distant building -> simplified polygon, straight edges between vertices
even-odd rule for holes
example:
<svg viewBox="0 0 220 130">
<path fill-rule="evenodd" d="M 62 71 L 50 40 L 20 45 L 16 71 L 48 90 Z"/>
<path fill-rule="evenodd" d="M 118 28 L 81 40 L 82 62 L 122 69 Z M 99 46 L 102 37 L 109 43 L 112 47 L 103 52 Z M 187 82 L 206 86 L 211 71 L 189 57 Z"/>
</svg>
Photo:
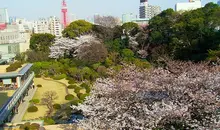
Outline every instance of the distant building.
<svg viewBox="0 0 220 130">
<path fill-rule="evenodd" d="M 47 19 L 41 18 L 37 21 L 34 21 L 34 33 L 50 33 L 49 26 L 49 21 Z"/>
<path fill-rule="evenodd" d="M 9 18 L 7 8 L 0 8 L 0 30 L 2 30 L 6 28 L 6 26 L 9 22 Z"/>
<path fill-rule="evenodd" d="M 9 18 L 7 8 L 0 8 L 0 23 L 9 23 Z"/>
<path fill-rule="evenodd" d="M 189 2 L 177 3 L 175 9 L 177 11 L 185 11 L 194 10 L 202 7 L 202 5 L 201 0 L 189 0 Z"/>
<path fill-rule="evenodd" d="M 216 3 L 219 5 L 220 7 L 220 0 Z"/>
<path fill-rule="evenodd" d="M 62 26 L 59 19 L 57 17 L 53 16 L 52 15 L 49 19 L 49 26 L 50 34 L 55 35 L 57 37 L 63 36 L 62 35 Z"/>
<path fill-rule="evenodd" d="M 62 26 L 60 22 L 60 19 L 56 18 L 58 17 L 52 16 L 48 18 L 49 19 L 42 18 L 37 21 L 34 21 L 34 33 L 49 33 L 58 37 L 62 36 Z"/>
<path fill-rule="evenodd" d="M 29 48 L 29 44 L 30 34 L 28 33 L 23 32 L 19 30 L 19 25 L 7 25 L 6 29 L 2 30 L 0 30 L 0 54 L 2 59 L 10 60 L 16 56 L 16 54 L 27 51 Z"/>
<path fill-rule="evenodd" d="M 161 13 L 161 7 L 159 6 L 153 6 L 148 4 L 148 0 L 140 0 L 139 14 L 139 18 L 142 19 L 150 19 L 152 18 L 160 13 Z"/>
</svg>

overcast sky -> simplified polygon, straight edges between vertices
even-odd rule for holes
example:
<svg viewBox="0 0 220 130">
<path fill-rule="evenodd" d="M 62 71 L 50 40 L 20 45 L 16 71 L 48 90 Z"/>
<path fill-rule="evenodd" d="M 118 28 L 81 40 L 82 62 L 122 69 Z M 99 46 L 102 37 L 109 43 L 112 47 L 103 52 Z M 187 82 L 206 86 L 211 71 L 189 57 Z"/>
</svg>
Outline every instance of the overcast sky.
<svg viewBox="0 0 220 130">
<path fill-rule="evenodd" d="M 94 14 L 107 15 L 111 15 L 121 17 L 122 14 L 127 13 L 131 13 L 138 14 L 139 6 L 139 1 L 141 0 L 66 0 L 68 4 L 69 13 L 74 14 L 79 18 L 87 18 L 93 16 Z M 62 15 L 60 14 L 61 2 L 63 0 L 0 0 L 0 8 L 8 8 L 9 16 L 14 16 L 22 18 L 26 18 L 30 20 L 35 20 L 41 17 L 57 16 L 59 17 Z M 187 2 L 187 0 L 149 0 L 150 5 L 156 5 L 161 6 L 162 10 L 169 8 L 173 8 L 175 7 L 175 3 L 180 2 Z M 209 2 L 217 2 L 217 0 L 202 0 L 203 4 L 203 5 Z"/>
</svg>

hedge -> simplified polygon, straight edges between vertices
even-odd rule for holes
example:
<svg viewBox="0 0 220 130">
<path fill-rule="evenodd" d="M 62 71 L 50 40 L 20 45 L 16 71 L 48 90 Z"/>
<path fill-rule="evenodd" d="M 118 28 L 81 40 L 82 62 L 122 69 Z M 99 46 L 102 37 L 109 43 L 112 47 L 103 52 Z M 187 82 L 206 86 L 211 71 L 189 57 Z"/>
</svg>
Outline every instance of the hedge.
<svg viewBox="0 0 220 130">
<path fill-rule="evenodd" d="M 83 82 L 80 86 L 83 88 L 88 88 L 90 86 L 88 84 L 84 83 Z"/>
<path fill-rule="evenodd" d="M 28 102 L 36 104 L 40 103 L 40 100 L 39 99 L 33 99 Z"/>
<path fill-rule="evenodd" d="M 84 103 L 80 100 L 78 99 L 76 99 L 70 102 L 72 106 L 73 105 L 77 106 L 81 103 Z"/>
<path fill-rule="evenodd" d="M 80 87 L 76 87 L 75 89 L 74 87 L 74 92 L 77 93 L 79 93 L 81 89 Z"/>
<path fill-rule="evenodd" d="M 40 84 L 38 84 L 37 87 L 42 87 L 42 85 Z"/>
<path fill-rule="evenodd" d="M 88 95 L 89 97 L 89 94 L 86 94 L 78 93 L 77 96 L 80 100 L 84 101 L 85 100 Z"/>
<path fill-rule="evenodd" d="M 31 106 L 28 108 L 28 112 L 37 112 L 38 110 L 39 109 L 35 106 Z"/>
<path fill-rule="evenodd" d="M 76 83 L 75 80 L 71 79 L 67 82 L 70 84 L 75 84 Z"/>
<path fill-rule="evenodd" d="M 51 118 L 44 118 L 44 122 L 45 124 L 43 125 L 51 125 L 55 124 L 55 121 Z"/>
<path fill-rule="evenodd" d="M 70 85 L 66 88 L 70 89 L 74 89 L 78 87 L 77 85 L 71 85 L 73 84 Z"/>
<path fill-rule="evenodd" d="M 61 75 L 57 75 L 52 78 L 55 80 L 59 80 L 63 79 L 67 77 L 65 74 L 59 74 Z"/>
<path fill-rule="evenodd" d="M 61 105 L 59 104 L 55 104 L 54 103 L 53 108 L 57 110 L 61 109 Z"/>
<path fill-rule="evenodd" d="M 6 68 L 6 71 L 9 72 L 16 71 L 17 69 L 22 67 L 22 63 L 20 62 L 16 62 L 10 65 L 10 66 Z"/>
<path fill-rule="evenodd" d="M 65 100 L 73 100 L 74 98 L 75 97 L 71 94 L 69 94 L 65 96 Z"/>
</svg>

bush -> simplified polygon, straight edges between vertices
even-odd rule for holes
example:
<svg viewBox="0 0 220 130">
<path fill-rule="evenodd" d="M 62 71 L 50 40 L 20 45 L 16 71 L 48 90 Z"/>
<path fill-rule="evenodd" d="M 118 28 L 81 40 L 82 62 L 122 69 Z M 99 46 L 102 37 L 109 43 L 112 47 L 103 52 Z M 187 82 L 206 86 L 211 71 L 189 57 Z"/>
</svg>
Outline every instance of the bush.
<svg viewBox="0 0 220 130">
<path fill-rule="evenodd" d="M 55 121 L 51 118 L 44 118 L 44 122 L 45 124 L 43 125 L 51 125 L 55 124 Z"/>
<path fill-rule="evenodd" d="M 69 94 L 65 96 L 65 100 L 73 100 L 74 98 L 75 97 L 71 94 Z"/>
<path fill-rule="evenodd" d="M 68 83 L 71 84 L 75 84 L 76 83 L 74 79 L 69 79 Z"/>
<path fill-rule="evenodd" d="M 59 74 L 61 75 L 57 75 L 52 78 L 55 80 L 59 80 L 63 79 L 67 77 L 65 74 Z"/>
<path fill-rule="evenodd" d="M 76 87 L 75 89 L 74 87 L 74 92 L 77 93 L 79 93 L 81 89 L 80 87 Z"/>
<path fill-rule="evenodd" d="M 86 93 L 90 93 L 91 91 L 91 89 L 89 85 L 85 83 L 83 83 L 80 85 L 81 87 L 86 89 Z"/>
<path fill-rule="evenodd" d="M 38 89 L 39 88 L 43 86 L 40 84 L 37 85 Z"/>
<path fill-rule="evenodd" d="M 77 96 L 80 100 L 84 101 L 87 96 L 89 96 L 89 94 L 86 94 L 78 93 Z"/>
<path fill-rule="evenodd" d="M 38 110 L 39 109 L 35 106 L 31 106 L 28 108 L 28 112 L 37 112 Z"/>
<path fill-rule="evenodd" d="M 70 89 L 74 89 L 78 87 L 77 85 L 70 85 L 66 88 Z"/>
<path fill-rule="evenodd" d="M 61 105 L 59 104 L 55 104 L 54 103 L 53 108 L 57 110 L 61 109 Z"/>
<path fill-rule="evenodd" d="M 9 72 L 16 71 L 17 69 L 22 67 L 22 63 L 20 62 L 16 62 L 10 65 L 10 66 L 6 68 L 6 71 Z"/>
<path fill-rule="evenodd" d="M 28 102 L 36 104 L 40 103 L 40 100 L 39 99 L 33 99 Z"/>
<path fill-rule="evenodd" d="M 81 103 L 84 103 L 82 101 L 76 98 L 77 99 L 75 99 L 69 103 L 71 103 L 71 105 L 73 105 L 77 106 Z"/>
</svg>

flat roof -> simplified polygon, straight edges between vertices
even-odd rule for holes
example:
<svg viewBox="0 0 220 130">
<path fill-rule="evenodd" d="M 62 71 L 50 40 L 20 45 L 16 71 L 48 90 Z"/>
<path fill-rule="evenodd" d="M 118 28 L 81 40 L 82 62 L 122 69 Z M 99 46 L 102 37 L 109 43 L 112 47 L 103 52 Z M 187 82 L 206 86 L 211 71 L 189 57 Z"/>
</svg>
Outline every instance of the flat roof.
<svg viewBox="0 0 220 130">
<path fill-rule="evenodd" d="M 31 67 L 33 64 L 26 64 L 22 65 L 22 67 L 13 72 L 6 72 L 6 68 L 10 65 L 0 65 L 0 78 L 7 78 L 21 76 L 25 74 Z"/>
</svg>

